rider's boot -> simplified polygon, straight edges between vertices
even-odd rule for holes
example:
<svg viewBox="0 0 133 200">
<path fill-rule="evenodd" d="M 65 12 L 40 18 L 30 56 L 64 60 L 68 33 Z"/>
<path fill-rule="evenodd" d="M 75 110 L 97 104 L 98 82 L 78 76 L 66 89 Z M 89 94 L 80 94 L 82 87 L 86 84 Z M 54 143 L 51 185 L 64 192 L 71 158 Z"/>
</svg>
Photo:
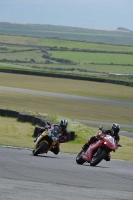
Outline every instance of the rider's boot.
<svg viewBox="0 0 133 200">
<path fill-rule="evenodd" d="M 90 144 L 88 141 L 82 148 L 85 152 L 88 148 L 89 148 Z"/>
<path fill-rule="evenodd" d="M 111 157 L 110 154 L 111 153 L 107 154 L 105 158 L 103 158 L 107 161 L 110 161 Z"/>
<path fill-rule="evenodd" d="M 54 147 L 49 150 L 54 153 L 56 156 L 59 152 L 61 150 L 57 147 Z"/>
</svg>

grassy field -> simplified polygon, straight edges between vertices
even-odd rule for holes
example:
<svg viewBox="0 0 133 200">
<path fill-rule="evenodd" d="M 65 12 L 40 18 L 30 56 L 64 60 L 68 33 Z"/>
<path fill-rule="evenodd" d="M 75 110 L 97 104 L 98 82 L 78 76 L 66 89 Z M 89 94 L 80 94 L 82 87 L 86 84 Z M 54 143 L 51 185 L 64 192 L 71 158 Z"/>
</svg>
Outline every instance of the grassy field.
<svg viewBox="0 0 133 200">
<path fill-rule="evenodd" d="M 109 79 L 117 79 L 124 80 L 132 82 L 132 78 L 128 76 L 123 77 L 111 75 L 116 73 L 123 74 L 133 74 L 133 56 L 131 55 L 133 52 L 133 47 L 129 46 L 103 44 L 95 43 L 91 43 L 84 41 L 74 41 L 62 39 L 50 38 L 39 38 L 15 36 L 0 35 L 0 40 L 4 43 L 0 45 L 0 68 L 4 68 L 7 67 L 11 69 L 15 66 L 16 69 L 24 69 L 38 70 L 43 72 L 48 70 L 49 72 L 54 73 L 54 70 L 58 71 L 58 73 L 68 73 L 81 75 L 83 76 L 88 75 L 92 75 L 103 77 Z M 84 49 L 88 50 L 92 50 L 96 52 L 85 52 L 84 52 Z M 81 52 L 72 51 L 72 50 L 77 48 Z M 67 58 L 71 63 L 65 63 Z M 56 49 L 56 51 L 50 49 L 51 47 Z M 104 53 L 97 52 L 98 51 L 104 51 Z M 65 51 L 61 48 L 66 48 L 66 51 Z M 73 61 L 76 64 L 72 64 Z M 30 49 L 31 51 L 27 51 Z"/>
<path fill-rule="evenodd" d="M 14 61 L 13 60 L 29 61 L 32 59 L 34 59 L 37 61 L 35 62 L 40 62 L 40 63 L 44 61 L 44 59 L 42 57 L 43 53 L 37 53 L 36 49 L 34 52 L 34 50 L 32 51 L 19 52 L 7 53 L 9 54 L 5 53 L 1 53 L 0 56 L 0 60 L 5 59 L 7 59 L 8 56 L 8 60 Z"/>
<path fill-rule="evenodd" d="M 36 44 L 40 46 L 50 46 L 65 47 L 73 49 L 73 48 L 84 49 L 96 50 L 105 51 L 118 51 L 123 52 L 123 51 L 127 52 L 131 52 L 133 51 L 133 47 L 132 46 L 114 45 L 104 44 L 94 43 L 79 41 L 73 41 L 61 39 L 57 39 L 53 38 L 49 39 L 50 38 L 44 38 L 46 39 L 42 39 L 37 43 Z"/>
<path fill-rule="evenodd" d="M 24 112 L 25 111 L 29 112 L 33 112 L 37 114 L 40 113 L 45 113 L 53 115 L 58 115 L 69 118 L 73 119 L 77 119 L 90 120 L 108 122 L 112 123 L 115 122 L 123 124 L 132 124 L 132 118 L 133 108 L 124 107 L 120 106 L 106 105 L 98 103 L 86 102 L 56 98 L 50 97 L 41 97 L 41 96 L 16 93 L 12 92 L 2 92 L 0 91 L 1 98 L 0 107 L 6 109 L 10 109 Z"/>
<path fill-rule="evenodd" d="M 0 52 L 2 53 L 3 52 L 10 53 L 14 51 L 24 51 L 29 50 L 34 48 L 29 47 L 25 46 L 27 47 L 13 45 L 7 45 L 7 48 L 6 45 L 0 44 Z"/>
<path fill-rule="evenodd" d="M 99 68 L 102 67 L 104 73 L 105 71 L 110 72 L 112 71 L 107 70 L 107 65 L 111 65 L 112 66 L 108 66 L 112 68 L 114 64 L 116 69 L 118 67 L 120 74 L 122 69 L 125 67 L 122 65 L 127 65 L 126 68 L 127 70 L 129 67 L 130 71 L 127 71 L 127 73 L 129 72 L 133 73 L 132 66 L 129 66 L 133 64 L 133 55 L 129 55 L 105 53 L 94 53 L 84 52 L 60 51 L 49 51 L 50 55 L 51 53 L 51 58 L 48 59 L 50 59 L 54 58 L 59 59 L 57 58 L 63 59 L 67 59 L 77 63 L 77 65 L 73 65 L 73 68 L 77 68 L 89 70 L 89 66 L 91 65 L 95 70 L 95 66 L 99 64 Z M 5 60 L 17 61 L 15 60 L 26 61 L 31 61 L 31 59 L 34 59 L 36 63 L 35 63 L 31 65 L 36 65 L 39 63 L 45 63 L 46 58 L 45 60 L 42 56 L 43 56 L 43 52 L 38 52 L 38 51 L 33 49 L 32 51 L 19 52 L 10 52 L 9 50 L 9 53 L 4 52 L 0 53 L 0 60 L 7 59 Z M 70 66 L 66 64 L 65 67 L 67 68 Z M 58 67 L 60 66 L 58 62 Z M 121 70 L 120 68 L 121 65 Z M 78 68 L 77 66 L 78 64 Z"/>
<path fill-rule="evenodd" d="M 9 108 L 15 110 L 27 111 L 31 111 L 35 113 L 46 113 L 52 115 L 58 115 L 69 118 L 74 119 L 81 119 L 99 121 L 108 122 L 112 122 L 116 121 L 118 123 L 128 124 L 132 124 L 132 118 L 133 108 L 127 107 L 118 106 L 109 104 L 104 105 L 104 104 L 74 100 L 64 99 L 54 97 L 42 96 L 27 94 L 4 91 L 0 91 L 1 98 L 0 105 L 1 108 Z M 109 84 L 100 83 L 85 81 L 80 81 L 74 80 L 53 78 L 22 75 L 9 74 L 5 73 L 0 73 L 0 85 L 13 87 L 20 88 L 43 91 L 59 93 L 66 94 L 70 94 L 82 96 L 91 97 L 110 99 L 118 100 L 123 101 L 133 102 L 133 88 L 131 87 Z"/>
<path fill-rule="evenodd" d="M 53 51 L 49 53 L 53 54 L 52 55 L 52 57 L 67 59 L 69 59 L 75 62 L 80 63 L 91 63 L 108 64 L 119 64 L 123 65 L 127 64 L 133 64 L 133 55 L 114 54 L 100 53 L 96 53 L 74 52 L 69 52 L 57 51 Z"/>
<path fill-rule="evenodd" d="M 0 41 L 4 43 L 5 43 L 5 47 L 6 45 L 6 43 L 18 44 L 27 45 L 31 44 L 35 44 L 39 43 L 40 39 L 41 40 L 43 39 L 33 37 L 29 37 L 19 36 L 13 35 L 15 36 L 11 35 L 0 35 Z"/>
<path fill-rule="evenodd" d="M 0 73 L 0 85 L 2 86 L 6 86 L 22 88 L 36 90 L 51 92 L 70 94 L 83 96 L 110 99 L 133 102 L 133 88 L 131 87 L 106 83 L 100 83 L 89 81 L 84 81 L 68 79 L 56 78 L 44 77 L 28 75 L 24 75 L 5 73 Z"/>
<path fill-rule="evenodd" d="M 46 38 L 28 37 L 20 36 L 4 35 L 0 35 L 0 40 L 2 43 L 5 43 L 5 47 L 7 42 L 7 46 L 8 46 L 8 43 L 11 43 L 15 45 L 15 44 L 28 45 L 44 46 L 48 46 L 55 47 L 53 46 L 60 47 L 66 47 L 72 49 L 74 48 L 83 49 L 97 50 L 104 51 L 111 51 L 128 52 L 133 52 L 133 46 L 119 45 L 112 45 L 101 43 L 93 43 L 85 41 L 75 41 L 63 39 L 57 38 L 59 39 L 53 38 Z M 3 45 L 4 44 L 0 45 L 0 46 L 4 47 L 3 46 Z M 10 47 L 8 47 L 8 48 L 12 48 Z M 17 48 L 16 46 L 15 48 Z M 20 48 L 19 46 L 18 48 Z"/>
</svg>

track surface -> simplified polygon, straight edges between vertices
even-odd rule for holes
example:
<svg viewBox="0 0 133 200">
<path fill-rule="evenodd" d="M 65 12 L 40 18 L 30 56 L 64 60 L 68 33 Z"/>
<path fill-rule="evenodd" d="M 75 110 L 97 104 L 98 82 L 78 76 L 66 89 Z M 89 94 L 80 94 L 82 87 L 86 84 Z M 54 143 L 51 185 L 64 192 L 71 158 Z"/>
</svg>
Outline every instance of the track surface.
<svg viewBox="0 0 133 200">
<path fill-rule="evenodd" d="M 51 152 L 35 157 L 32 155 L 32 151 L 27 149 L 23 149 L 7 148 L 0 147 L 0 200 L 7 199 L 14 200 L 33 200 L 35 199 L 40 200 L 44 199 L 49 200 L 103 200 L 133 200 L 133 162 L 129 162 L 117 160 L 112 159 L 109 163 L 103 160 L 99 165 L 95 167 L 91 167 L 89 164 L 79 165 L 75 162 L 76 155 L 72 155 L 60 153 L 56 156 Z"/>
<path fill-rule="evenodd" d="M 74 95 L 64 94 L 49 92 L 39 91 L 27 89 L 16 88 L 10 87 L 0 86 L 0 90 L 13 92 L 24 93 L 37 95 L 41 96 L 45 96 L 56 97 L 66 99 L 70 99 L 82 101 L 95 102 L 103 104 L 109 104 L 123 106 L 129 107 L 133 107 L 133 103 L 132 102 L 128 102 L 122 101 L 112 100 L 96 98 L 87 97 L 79 96 Z"/>
</svg>

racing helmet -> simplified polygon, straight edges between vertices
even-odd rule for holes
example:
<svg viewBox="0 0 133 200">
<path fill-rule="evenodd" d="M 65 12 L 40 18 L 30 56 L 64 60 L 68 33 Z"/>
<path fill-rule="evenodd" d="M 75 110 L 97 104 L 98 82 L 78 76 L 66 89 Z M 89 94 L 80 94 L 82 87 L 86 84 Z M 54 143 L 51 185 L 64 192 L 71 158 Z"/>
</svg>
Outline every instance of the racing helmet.
<svg viewBox="0 0 133 200">
<path fill-rule="evenodd" d="M 113 123 L 111 127 L 111 131 L 115 132 L 114 133 L 114 135 L 119 133 L 120 129 L 120 125 L 115 123 Z"/>
<path fill-rule="evenodd" d="M 68 124 L 67 120 L 63 119 L 60 121 L 60 125 L 62 128 L 66 128 Z"/>
</svg>

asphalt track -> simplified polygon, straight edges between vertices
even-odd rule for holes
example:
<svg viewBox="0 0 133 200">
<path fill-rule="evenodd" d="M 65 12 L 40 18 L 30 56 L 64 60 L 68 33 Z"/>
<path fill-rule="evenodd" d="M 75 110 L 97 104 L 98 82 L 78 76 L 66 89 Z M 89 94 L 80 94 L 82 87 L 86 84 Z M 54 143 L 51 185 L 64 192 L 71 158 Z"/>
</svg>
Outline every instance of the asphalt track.
<svg viewBox="0 0 133 200">
<path fill-rule="evenodd" d="M 64 94 L 49 92 L 39 91 L 27 89 L 15 88 L 10 87 L 0 86 L 0 90 L 13 92 L 22 93 L 32 94 L 42 96 L 46 96 L 59 98 L 68 99 L 83 101 L 92 102 L 100 103 L 105 105 L 106 104 L 118 105 L 120 106 L 133 107 L 133 103 L 132 102 L 128 102 L 113 100 L 104 99 L 96 98 L 87 97 L 79 96 L 74 95 Z"/>
<path fill-rule="evenodd" d="M 49 200 L 103 200 L 133 200 L 133 162 L 129 162 L 118 160 L 113 160 L 113 159 L 109 162 L 103 160 L 100 164 L 95 167 L 91 167 L 89 164 L 79 165 L 75 162 L 76 155 L 72 155 L 60 153 L 56 156 L 51 152 L 48 152 L 48 154 L 45 154 L 34 157 L 31 150 L 25 149 L 10 148 L 0 147 L 0 200 L 40 200 L 44 199 Z"/>
</svg>

